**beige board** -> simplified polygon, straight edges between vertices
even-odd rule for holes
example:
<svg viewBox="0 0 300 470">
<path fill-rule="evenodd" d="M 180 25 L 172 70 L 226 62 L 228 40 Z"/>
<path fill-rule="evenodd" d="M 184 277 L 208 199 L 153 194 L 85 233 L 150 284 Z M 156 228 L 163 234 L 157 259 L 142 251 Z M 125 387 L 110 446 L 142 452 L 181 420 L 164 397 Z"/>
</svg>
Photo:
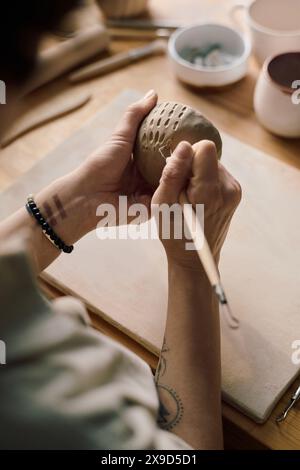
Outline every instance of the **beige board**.
<svg viewBox="0 0 300 470">
<path fill-rule="evenodd" d="M 15 121 L 1 141 L 1 147 L 5 147 L 24 134 L 34 129 L 55 119 L 63 116 L 85 105 L 91 99 L 91 94 L 83 92 L 78 95 L 72 89 L 67 93 L 65 92 L 57 95 L 52 99 L 42 103 L 28 110 L 25 114 L 23 114 L 17 119 Z"/>
<path fill-rule="evenodd" d="M 299 366 L 292 364 L 292 342 L 300 338 L 300 220 L 299 216 L 300 198 L 300 171 L 281 162 L 223 133 L 223 163 L 240 181 L 243 188 L 243 200 L 233 220 L 222 255 L 221 273 L 234 314 L 240 318 L 240 330 L 230 330 L 222 317 L 222 361 L 224 398 L 256 421 L 261 422 L 266 420 L 275 404 L 299 372 Z M 167 290 L 166 263 L 164 253 L 159 241 L 105 240 L 100 241 L 92 232 L 77 244 L 72 256 L 63 255 L 42 274 L 45 279 L 65 292 L 74 294 L 84 300 L 93 310 L 152 351 L 158 352 L 162 342 L 167 304 L 166 300 Z M 126 91 L 81 129 L 42 160 L 0 197 L 0 218 L 4 217 L 23 204 L 28 193 L 35 192 L 55 178 L 75 167 L 98 145 L 105 141 L 127 105 L 140 96 L 136 91 Z"/>
</svg>

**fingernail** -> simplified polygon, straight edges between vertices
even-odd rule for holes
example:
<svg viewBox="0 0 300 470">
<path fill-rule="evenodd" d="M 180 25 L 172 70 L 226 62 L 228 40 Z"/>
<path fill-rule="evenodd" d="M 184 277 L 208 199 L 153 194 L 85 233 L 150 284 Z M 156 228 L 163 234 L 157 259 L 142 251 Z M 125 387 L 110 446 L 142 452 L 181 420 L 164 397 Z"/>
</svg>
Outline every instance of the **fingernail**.
<svg viewBox="0 0 300 470">
<path fill-rule="evenodd" d="M 155 96 L 156 93 L 154 93 L 156 92 L 152 89 L 148 91 L 145 95 L 143 99 L 146 100 L 150 99 L 151 97 Z"/>
</svg>

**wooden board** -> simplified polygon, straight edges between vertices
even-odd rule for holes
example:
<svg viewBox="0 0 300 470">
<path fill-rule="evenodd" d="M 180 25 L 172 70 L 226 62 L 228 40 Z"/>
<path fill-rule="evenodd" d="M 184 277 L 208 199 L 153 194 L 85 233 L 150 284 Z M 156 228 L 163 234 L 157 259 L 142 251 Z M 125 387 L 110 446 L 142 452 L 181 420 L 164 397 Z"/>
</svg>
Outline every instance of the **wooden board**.
<svg viewBox="0 0 300 470">
<path fill-rule="evenodd" d="M 240 181 L 243 188 L 243 201 L 234 219 L 222 256 L 221 270 L 234 313 L 241 318 L 241 328 L 232 332 L 222 320 L 222 350 L 223 390 L 225 399 L 260 423 L 266 419 L 272 408 L 299 371 L 299 367 L 291 363 L 292 350 L 291 346 L 300 331 L 300 298 L 298 286 L 300 263 L 300 250 L 299 246 L 300 222 L 297 217 L 300 200 L 300 171 L 281 163 L 269 156 L 223 134 L 224 148 L 223 162 Z M 46 270 L 43 277 L 56 286 L 83 299 L 91 309 L 156 353 L 160 347 L 163 335 L 166 307 L 166 293 L 167 289 L 166 264 L 164 253 L 158 241 L 100 240 L 92 233 L 79 242 L 71 257 L 61 257 Z M 105 141 L 127 105 L 139 96 L 136 92 L 125 92 L 89 123 L 40 162 L 13 187 L 3 194 L 0 201 L 0 218 L 23 203 L 27 194 L 36 191 L 56 177 L 74 168 L 96 146 Z"/>
<path fill-rule="evenodd" d="M 66 115 L 71 112 L 76 110 L 83 106 L 91 99 L 91 95 L 85 92 L 80 94 L 74 94 L 74 90 L 72 88 L 68 93 L 64 92 L 55 96 L 55 97 L 46 101 L 35 107 L 31 108 L 17 118 L 1 140 L 0 145 L 3 148 L 10 144 L 15 140 L 26 133 L 53 120 Z"/>
</svg>

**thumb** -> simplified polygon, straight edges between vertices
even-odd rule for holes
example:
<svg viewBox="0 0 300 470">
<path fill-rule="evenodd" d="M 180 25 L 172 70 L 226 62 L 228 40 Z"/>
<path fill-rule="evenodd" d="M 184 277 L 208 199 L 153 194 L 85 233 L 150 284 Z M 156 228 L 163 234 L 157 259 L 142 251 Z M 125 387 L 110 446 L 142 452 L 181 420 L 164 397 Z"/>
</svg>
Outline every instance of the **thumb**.
<svg viewBox="0 0 300 470">
<path fill-rule="evenodd" d="M 162 203 L 172 204 L 178 201 L 180 193 L 186 185 L 188 179 L 191 175 L 194 151 L 191 145 L 187 142 L 183 141 L 177 146 L 172 155 L 172 156 L 166 159 L 166 163 L 160 181 L 160 183 L 152 198 L 152 204 L 164 204 Z"/>
<path fill-rule="evenodd" d="M 137 132 L 140 125 L 142 121 L 157 103 L 157 95 L 154 90 L 150 90 L 143 98 L 136 102 L 132 104 L 128 107 L 121 120 L 117 126 L 111 137 L 111 142 L 120 144 L 127 149 L 129 153 L 131 153 L 136 137 Z"/>
</svg>

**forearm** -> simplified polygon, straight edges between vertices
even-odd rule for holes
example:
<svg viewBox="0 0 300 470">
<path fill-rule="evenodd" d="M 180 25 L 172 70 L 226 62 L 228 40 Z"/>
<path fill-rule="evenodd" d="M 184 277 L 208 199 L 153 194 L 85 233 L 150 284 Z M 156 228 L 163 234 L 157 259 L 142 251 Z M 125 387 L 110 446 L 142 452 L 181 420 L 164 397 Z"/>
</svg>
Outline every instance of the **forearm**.
<svg viewBox="0 0 300 470">
<path fill-rule="evenodd" d="M 157 385 L 161 403 L 159 419 L 160 424 L 163 428 L 171 430 L 184 439 L 192 446 L 199 449 L 222 449 L 221 393 L 220 352 L 220 335 L 218 305 L 205 274 L 202 270 L 193 270 L 169 263 L 169 289 L 168 312 L 164 344 L 156 377 Z"/>
<path fill-rule="evenodd" d="M 91 209 L 89 201 L 82 192 L 80 177 L 80 172 L 77 171 L 55 181 L 47 187 L 34 196 L 35 201 L 42 214 L 53 229 L 62 240 L 67 244 L 73 244 L 88 232 L 92 228 L 89 226 L 91 219 L 89 212 Z M 0 224 L 0 241 L 12 236 L 21 230 L 29 230 L 32 253 L 37 272 L 40 272 L 59 256 L 60 250 L 49 241 L 43 233 L 41 228 L 37 223 L 34 218 L 30 216 L 25 207 L 26 201 L 24 199 L 24 206 Z"/>
</svg>

